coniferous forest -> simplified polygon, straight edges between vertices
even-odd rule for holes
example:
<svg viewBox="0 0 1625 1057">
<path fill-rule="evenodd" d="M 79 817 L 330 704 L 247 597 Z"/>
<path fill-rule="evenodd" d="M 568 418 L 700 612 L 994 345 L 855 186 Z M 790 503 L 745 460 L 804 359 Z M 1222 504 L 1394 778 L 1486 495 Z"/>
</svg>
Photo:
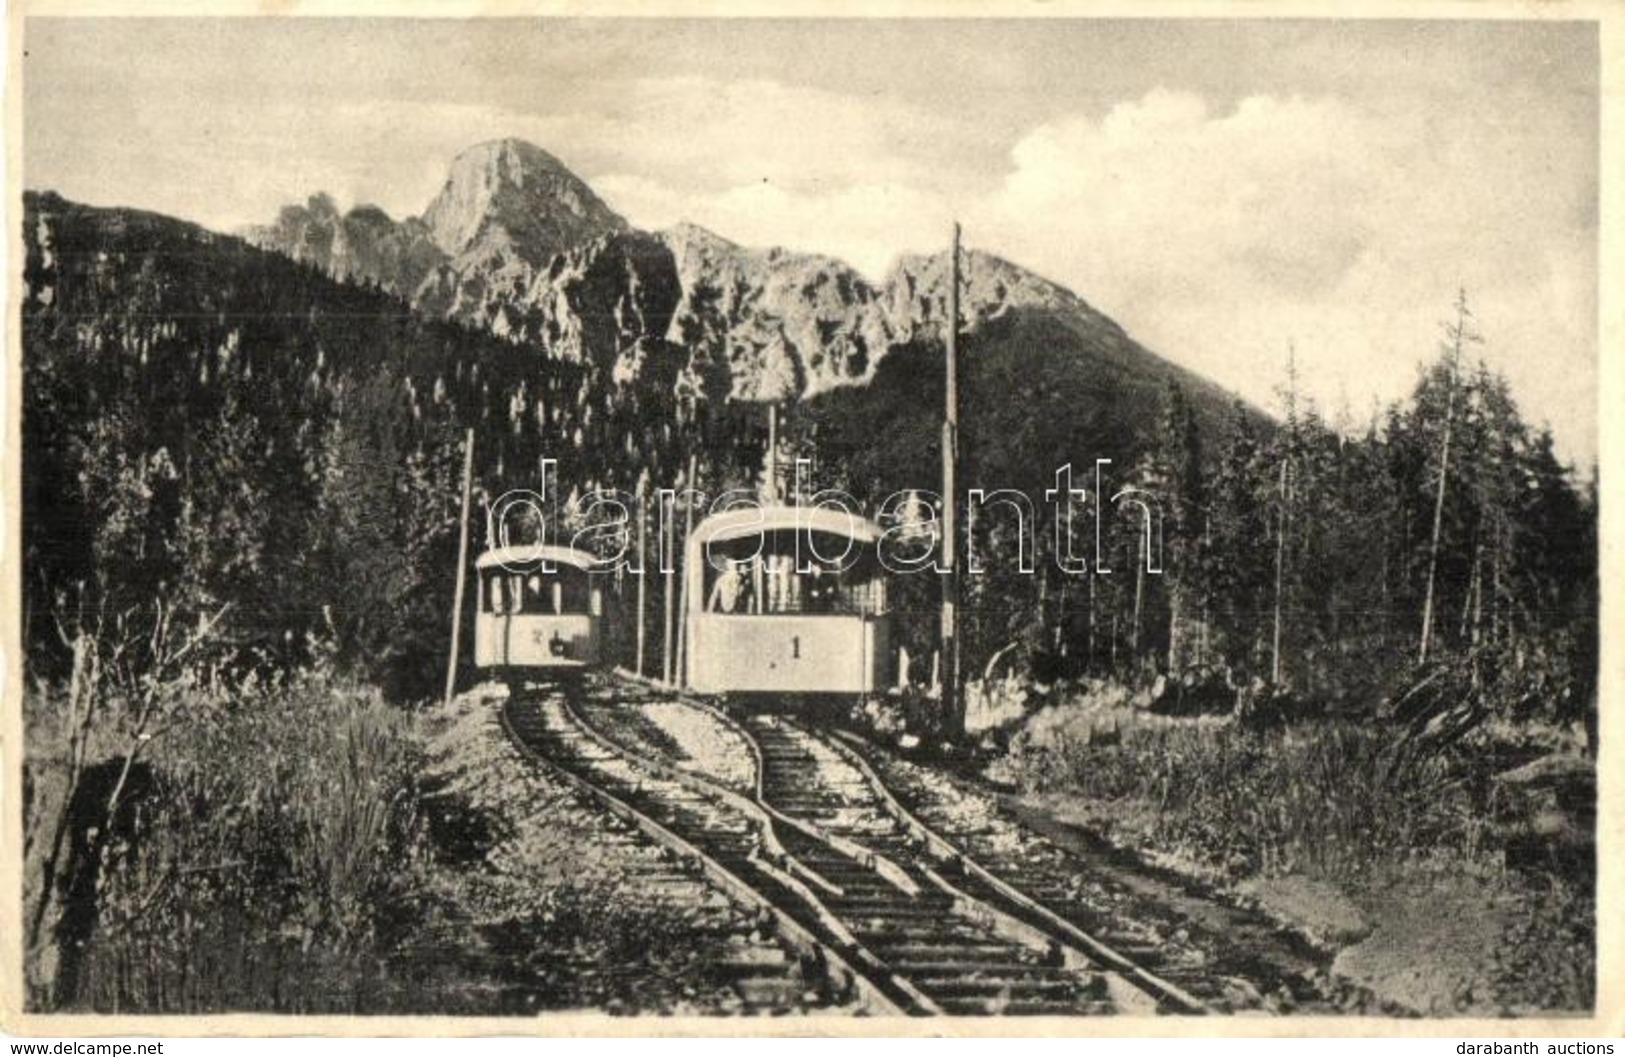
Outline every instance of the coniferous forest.
<svg viewBox="0 0 1625 1057">
<path fill-rule="evenodd" d="M 485 508 L 509 488 L 538 488 L 542 459 L 558 460 L 557 494 L 759 487 L 768 445 L 765 406 L 677 383 L 695 369 L 695 351 L 665 337 L 643 341 L 634 373 L 422 313 L 367 279 L 348 278 L 158 215 L 83 207 L 42 192 L 25 200 L 22 602 L 29 692 L 24 921 L 30 1004 L 39 1009 L 491 1012 L 477 1000 L 408 966 L 437 923 L 457 920 L 433 882 L 445 853 L 419 718 L 441 692 L 451 625 L 464 435 L 474 431 L 474 547 L 486 544 Z M 963 665 L 975 714 L 1001 717 L 959 732 L 925 685 L 936 640 L 939 582 L 915 575 L 894 586 L 912 684 L 854 717 L 880 736 L 907 730 L 953 766 L 979 768 L 1014 790 L 1073 797 L 1110 840 L 1162 855 L 1216 886 L 1305 878 L 1363 897 L 1453 869 L 1516 906 L 1517 958 L 1488 972 L 1488 991 L 1440 998 L 1444 1009 L 1583 1008 L 1591 1003 L 1594 771 L 1598 701 L 1596 470 L 1563 465 L 1548 431 L 1523 419 L 1506 381 L 1484 365 L 1470 290 L 1440 307 L 1440 331 L 1416 336 L 1418 379 L 1409 399 L 1362 417 L 1318 406 L 1302 394 L 1284 349 L 1279 407 L 1258 410 L 1171 366 L 1080 356 L 1066 318 L 1035 307 L 976 322 L 961 341 L 964 487 L 1015 490 L 1031 501 L 1030 527 L 996 503 L 974 510 L 962 546 L 985 556 L 986 572 L 965 578 Z M 885 352 L 871 381 L 780 405 L 778 466 L 811 460 L 809 489 L 841 487 L 870 508 L 895 492 L 938 487 L 941 335 L 925 329 Z M 1092 516 L 1069 526 L 1090 568 L 1063 573 L 1056 563 L 1056 470 L 1068 461 L 1088 489 L 1096 459 L 1110 459 L 1110 485 L 1155 495 L 1161 522 L 1149 556 L 1141 519 L 1110 509 L 1097 568 Z M 604 895 L 562 883 L 537 949 L 621 951 L 632 937 L 680 948 L 682 934 L 650 908 L 605 910 Z M 606 1002 L 566 973 L 536 988 L 556 1005 Z M 650 576 L 646 632 L 659 645 L 667 579 Z M 1033 575 L 1012 560 L 1025 530 L 1037 548 Z M 632 668 L 632 635 L 620 635 L 613 661 Z M 633 579 L 622 578 L 615 604 L 630 613 Z"/>
</svg>

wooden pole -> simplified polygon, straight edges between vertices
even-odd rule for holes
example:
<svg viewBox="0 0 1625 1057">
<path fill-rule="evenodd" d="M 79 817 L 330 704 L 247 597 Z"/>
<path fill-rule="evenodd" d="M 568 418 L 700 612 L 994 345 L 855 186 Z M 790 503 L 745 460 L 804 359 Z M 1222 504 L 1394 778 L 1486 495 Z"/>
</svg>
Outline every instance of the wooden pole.
<svg viewBox="0 0 1625 1057">
<path fill-rule="evenodd" d="M 687 486 L 689 494 L 685 510 L 685 533 L 683 539 L 683 551 L 677 553 L 684 555 L 684 561 L 678 563 L 679 571 L 679 598 L 677 632 L 678 646 L 678 663 L 677 680 L 680 686 L 686 687 L 688 682 L 688 651 L 687 626 L 690 601 L 688 577 L 686 573 L 686 549 L 694 528 L 694 503 L 698 493 L 696 487 L 697 457 L 691 453 L 688 461 Z"/>
<path fill-rule="evenodd" d="M 1094 666 L 1096 643 L 1095 583 L 1096 569 L 1091 565 L 1087 573 L 1087 627 L 1086 650 L 1086 671 L 1091 677 L 1094 673 Z"/>
<path fill-rule="evenodd" d="M 769 436 L 766 463 L 766 504 L 775 505 L 778 501 L 777 428 L 777 404 L 769 404 L 768 415 Z"/>
<path fill-rule="evenodd" d="M 661 513 L 663 604 L 662 670 L 664 683 L 669 686 L 674 682 L 673 618 L 674 605 L 673 574 L 666 557 L 671 555 L 675 547 L 675 517 L 668 517 L 662 502 Z"/>
<path fill-rule="evenodd" d="M 1138 559 L 1136 567 L 1136 582 L 1133 615 L 1130 638 L 1131 662 L 1137 670 L 1140 666 L 1140 633 L 1143 597 L 1144 579 L 1147 560 L 1146 546 L 1150 529 L 1148 520 L 1143 529 L 1136 537 Z"/>
<path fill-rule="evenodd" d="M 941 623 L 942 653 L 942 699 L 946 728 L 956 735 L 963 730 L 963 718 L 960 713 L 958 614 L 960 589 L 957 556 L 956 508 L 958 407 L 957 394 L 957 335 L 959 319 L 959 259 L 960 225 L 954 222 L 947 297 L 948 313 L 945 346 L 945 416 L 942 440 L 943 516 L 943 561 L 944 571 Z"/>
<path fill-rule="evenodd" d="M 637 543 L 638 555 L 638 566 L 636 600 L 636 627 L 635 670 L 640 677 L 645 674 L 647 567 L 647 550 L 646 545 L 647 527 L 645 495 L 640 491 L 637 507 L 638 527 Z"/>
<path fill-rule="evenodd" d="M 449 706 L 455 691 L 461 628 L 461 613 L 465 589 L 468 542 L 468 529 L 473 457 L 474 432 L 470 427 L 465 435 L 459 530 L 459 545 L 454 596 L 451 637 L 444 697 L 445 704 Z"/>
</svg>

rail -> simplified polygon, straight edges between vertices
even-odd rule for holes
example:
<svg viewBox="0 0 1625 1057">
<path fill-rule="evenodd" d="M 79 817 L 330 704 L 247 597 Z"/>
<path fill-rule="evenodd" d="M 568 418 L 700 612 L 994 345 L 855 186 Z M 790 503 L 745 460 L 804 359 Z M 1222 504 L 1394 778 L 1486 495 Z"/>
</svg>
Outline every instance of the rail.
<svg viewBox="0 0 1625 1057">
<path fill-rule="evenodd" d="M 548 768 L 586 795 L 602 804 L 612 813 L 632 823 L 657 843 L 700 866 L 707 877 L 740 903 L 771 914 L 781 933 L 802 953 L 816 951 L 826 964 L 848 975 L 866 1005 L 885 1015 L 902 1015 L 904 1011 L 893 1002 L 865 975 L 856 971 L 834 947 L 819 940 L 791 916 L 707 853 L 619 797 L 566 767 L 550 760 L 521 736 L 515 727 L 510 710 L 514 702 L 510 700 L 498 711 L 505 733 L 523 756 L 534 764 Z M 776 879 L 793 890 L 796 886 L 792 878 L 782 877 Z"/>
<path fill-rule="evenodd" d="M 921 872 L 939 890 L 951 897 L 960 911 L 980 920 L 1000 934 L 1041 950 L 1058 939 L 1057 930 L 1067 939 L 1061 950 L 1076 944 L 1097 963 L 1104 963 L 1155 999 L 1207 1013 L 1205 1005 L 1172 984 L 1153 975 L 984 870 L 970 858 L 907 811 L 862 758 L 843 746 L 818 738 L 857 767 L 894 820 L 942 858 L 961 862 L 1000 895 L 1025 910 L 1036 913 L 1048 928 L 1038 928 L 954 886 L 933 869 L 923 866 Z M 684 696 L 681 701 L 710 715 L 746 742 L 755 764 L 754 793 L 763 807 L 777 816 L 786 818 L 767 801 L 764 788 L 766 765 L 760 742 L 743 724 L 710 701 Z M 826 830 L 791 819 L 803 831 L 809 830 L 833 847 L 867 851 L 870 866 L 911 895 L 920 895 L 920 889 L 898 864 Z M 815 737 L 793 723 L 776 716 L 769 720 Z M 1118 987 L 1111 990 L 1121 997 Z"/>
<path fill-rule="evenodd" d="M 808 833 L 808 826 L 770 807 L 749 800 L 730 789 L 632 749 L 604 735 L 566 701 L 560 701 L 564 713 L 581 732 L 603 750 L 700 795 L 714 797 L 757 822 L 762 829 L 764 847 L 775 860 L 786 863 L 780 877 L 774 878 L 800 898 L 819 925 L 859 962 L 863 970 L 857 974 L 878 988 L 889 987 L 893 993 L 902 995 L 913 1007 L 912 1012 L 939 1014 L 943 1012 L 935 1002 L 907 980 L 896 975 L 855 937 L 838 916 L 831 912 L 822 899 L 796 878 L 804 877 L 825 890 L 839 894 L 840 888 L 786 851 L 773 829 L 773 822 L 781 822 Z M 757 862 L 758 867 L 769 873 L 775 870 L 770 862 Z M 756 901 L 766 897 L 753 889 Z M 893 1008 L 903 1011 L 894 1001 Z"/>
<path fill-rule="evenodd" d="M 897 820 L 942 858 L 957 862 L 969 873 L 1002 896 L 1086 948 L 1098 959 L 1151 993 L 1193 1014 L 1208 1014 L 1213 1012 L 1208 1005 L 1171 982 L 1156 975 L 998 877 L 957 846 L 933 830 L 899 802 L 863 755 L 838 739 L 856 737 L 839 731 L 837 736 L 818 739 L 839 753 L 863 774 L 873 790 Z"/>
<path fill-rule="evenodd" d="M 859 834 L 856 841 L 812 819 L 789 814 L 771 802 L 778 795 L 769 788 L 770 760 L 756 732 L 711 702 L 656 686 L 680 703 L 704 712 L 741 738 L 755 767 L 747 787 L 731 788 L 676 764 L 664 750 L 629 746 L 601 730 L 568 699 L 558 703 L 573 728 L 600 749 L 651 775 L 723 804 L 752 821 L 771 862 L 754 862 L 811 915 L 810 929 L 831 939 L 848 954 L 844 963 L 899 1008 L 928 1013 L 945 1012 L 932 994 L 964 995 L 983 966 L 967 965 L 963 985 L 945 964 L 924 965 L 914 952 L 891 964 L 897 942 L 876 932 L 878 920 L 894 921 L 885 934 L 914 920 L 903 932 L 940 939 L 921 939 L 923 944 L 963 945 L 969 933 L 920 925 L 919 901 L 929 890 L 953 918 L 984 929 L 991 942 L 1042 953 L 1041 963 L 1093 978 L 1115 1011 L 1211 1013 L 1206 1003 L 1061 916 L 982 865 L 900 803 L 862 753 L 826 734 L 810 731 L 782 717 L 764 718 L 756 724 L 775 747 L 774 766 L 781 768 L 829 767 L 818 754 L 795 748 L 798 738 L 824 746 L 856 771 L 874 799 L 856 817 L 886 818 L 891 835 L 876 838 L 900 859 L 894 861 Z M 1046 994 L 1054 979 L 1024 970 L 1013 978 L 1029 995 Z M 879 877 L 899 893 L 876 905 L 862 873 Z M 976 885 L 974 892 L 949 879 L 935 864 L 949 862 Z M 841 918 L 857 914 L 852 923 L 881 946 L 871 950 Z M 810 861 L 790 852 L 783 841 L 795 833 Z M 833 864 L 843 859 L 856 864 L 860 872 Z M 962 996 L 954 1001 L 956 1012 L 970 1005 Z M 831 786 L 824 796 L 845 797 Z M 824 903 L 824 895 L 833 899 L 839 911 Z M 775 898 L 757 890 L 755 900 Z"/>
</svg>

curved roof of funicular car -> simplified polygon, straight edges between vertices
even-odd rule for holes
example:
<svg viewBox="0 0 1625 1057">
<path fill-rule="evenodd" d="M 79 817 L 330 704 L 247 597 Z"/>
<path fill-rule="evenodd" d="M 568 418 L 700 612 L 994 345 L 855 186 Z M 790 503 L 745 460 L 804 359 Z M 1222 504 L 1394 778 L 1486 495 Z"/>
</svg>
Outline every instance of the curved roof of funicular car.
<svg viewBox="0 0 1625 1057">
<path fill-rule="evenodd" d="M 687 545 L 692 549 L 710 542 L 719 542 L 789 530 L 822 533 L 853 539 L 868 545 L 880 539 L 882 531 L 877 525 L 863 517 L 827 507 L 799 506 L 775 506 L 771 507 L 747 507 L 723 512 L 707 518 L 696 527 Z"/>
<path fill-rule="evenodd" d="M 591 553 L 569 547 L 552 545 L 521 545 L 496 548 L 483 553 L 476 559 L 476 568 L 483 570 L 498 567 L 506 568 L 516 572 L 531 572 L 538 563 L 545 561 L 590 571 L 599 566 L 599 559 Z"/>
</svg>

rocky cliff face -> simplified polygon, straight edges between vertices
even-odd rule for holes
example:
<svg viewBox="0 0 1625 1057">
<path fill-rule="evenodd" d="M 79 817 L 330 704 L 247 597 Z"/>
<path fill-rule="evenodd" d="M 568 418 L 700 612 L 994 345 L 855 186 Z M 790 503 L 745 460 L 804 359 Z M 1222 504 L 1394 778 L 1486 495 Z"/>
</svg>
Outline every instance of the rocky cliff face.
<svg viewBox="0 0 1625 1057">
<path fill-rule="evenodd" d="M 429 229 L 415 218 L 397 222 L 375 206 L 361 205 L 342 215 L 329 195 L 313 195 L 305 205 L 284 206 L 274 224 L 253 227 L 242 233 L 247 240 L 263 248 L 275 249 L 299 261 L 310 263 L 340 278 L 373 281 L 398 296 L 410 298 L 428 274 L 447 258 L 430 237 Z"/>
<path fill-rule="evenodd" d="M 556 254 L 599 236 L 626 230 L 628 225 L 585 184 L 552 155 L 522 140 L 506 139 L 478 145 L 457 156 L 445 183 L 422 217 L 436 243 L 449 257 L 481 259 L 493 252 L 502 252 L 540 268 Z"/>
<path fill-rule="evenodd" d="M 459 320 L 517 343 L 534 345 L 554 357 L 592 364 L 620 381 L 657 378 L 713 397 L 757 401 L 804 398 L 844 386 L 868 384 L 888 350 L 919 338 L 935 338 L 946 315 L 947 255 L 903 257 L 879 284 L 832 257 L 742 246 L 688 223 L 653 235 L 634 231 L 556 158 L 531 144 L 509 139 L 478 145 L 455 158 L 445 184 L 421 217 L 396 222 L 376 208 L 361 206 L 342 216 L 325 194 L 283 210 L 276 223 L 247 233 L 250 240 L 344 276 L 372 279 L 409 299 L 424 314 Z M 1100 353 L 1144 354 L 1119 327 L 1072 293 L 998 257 L 974 252 L 962 257 L 962 315 L 971 329 L 1024 308 L 1060 314 Z"/>
<path fill-rule="evenodd" d="M 434 242 L 448 257 L 416 291 L 415 301 L 420 309 L 435 315 L 459 318 L 491 314 L 499 307 L 522 301 L 537 277 L 555 257 L 597 239 L 629 230 L 627 223 L 604 204 L 591 189 L 550 154 L 524 141 L 509 139 L 480 144 L 455 158 L 445 184 L 422 216 Z"/>
<path fill-rule="evenodd" d="M 735 380 L 734 396 L 754 400 L 781 400 L 823 391 L 838 385 L 866 382 L 896 335 L 884 306 L 884 294 L 856 271 L 833 257 L 742 248 L 704 229 L 683 224 L 657 236 L 673 257 L 683 293 L 667 336 L 674 343 L 705 351 L 711 361 L 726 364 Z"/>
<path fill-rule="evenodd" d="M 1122 334 L 1116 324 L 1068 290 L 995 255 L 978 251 L 961 252 L 960 314 L 965 326 L 971 328 L 1017 309 L 1039 309 L 1075 314 L 1096 327 Z M 937 331 L 947 316 L 947 295 L 949 284 L 949 255 L 946 251 L 932 256 L 906 255 L 899 259 L 884 283 L 886 312 L 902 329 L 904 340 L 914 337 L 916 332 Z"/>
<path fill-rule="evenodd" d="M 627 231 L 629 226 L 551 154 L 523 141 L 509 139 L 480 144 L 463 152 L 453 162 L 446 181 L 421 217 L 395 221 L 377 207 L 361 206 L 341 216 L 329 195 L 315 195 L 303 206 L 284 207 L 275 223 L 242 232 L 250 242 L 317 265 L 339 276 L 373 280 L 410 301 L 431 316 L 478 322 L 496 317 L 499 305 L 519 303 L 555 256 L 602 237 Z"/>
<path fill-rule="evenodd" d="M 743 248 L 694 225 L 683 225 L 658 235 L 674 256 L 682 293 L 668 340 L 686 347 L 707 350 L 711 357 L 730 365 L 736 398 L 762 400 L 812 396 L 845 385 L 868 384 L 887 350 L 918 338 L 936 339 L 947 316 L 948 254 L 903 257 L 878 286 L 836 258 Z M 1069 291 L 989 253 L 968 252 L 961 259 L 961 318 L 969 330 L 1019 309 L 1064 313 L 1110 352 L 1134 345 L 1119 327 Z"/>
</svg>

